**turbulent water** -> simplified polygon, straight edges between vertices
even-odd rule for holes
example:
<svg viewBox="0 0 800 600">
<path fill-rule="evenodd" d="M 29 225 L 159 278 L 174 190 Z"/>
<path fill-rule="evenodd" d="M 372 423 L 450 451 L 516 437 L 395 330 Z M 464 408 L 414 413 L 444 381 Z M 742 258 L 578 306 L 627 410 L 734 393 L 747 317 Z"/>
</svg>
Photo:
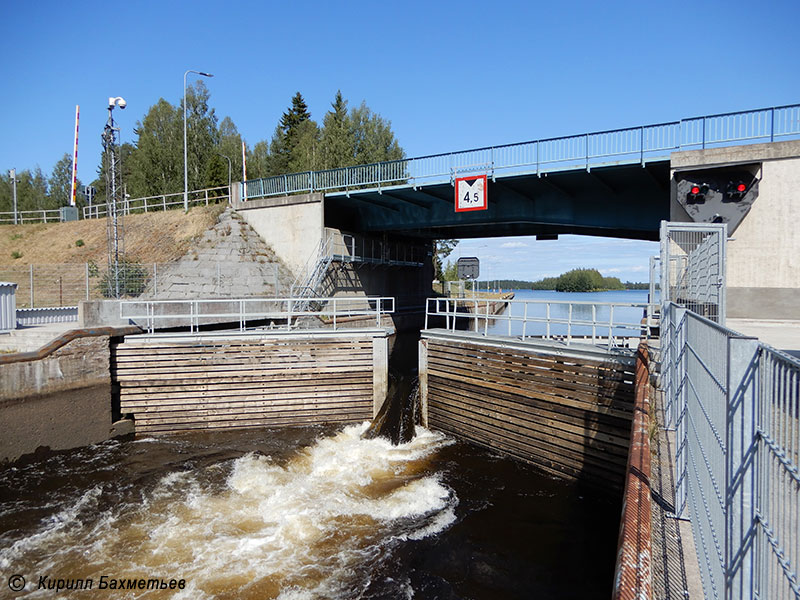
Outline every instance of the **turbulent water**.
<svg viewBox="0 0 800 600">
<path fill-rule="evenodd" d="M 0 470 L 0 572 L 4 597 L 7 579 L 17 573 L 27 580 L 24 598 L 54 598 L 53 590 L 36 589 L 40 581 L 91 582 L 95 591 L 62 590 L 57 597 L 318 599 L 383 598 L 606 598 L 610 592 L 618 506 L 586 498 L 578 488 L 538 475 L 534 471 L 423 429 L 410 442 L 394 446 L 385 439 L 361 439 L 367 423 L 334 430 L 318 428 L 207 433 L 102 443 L 88 448 L 43 456 Z M 109 580 L 183 580 L 183 589 L 96 591 L 103 576 Z"/>
</svg>

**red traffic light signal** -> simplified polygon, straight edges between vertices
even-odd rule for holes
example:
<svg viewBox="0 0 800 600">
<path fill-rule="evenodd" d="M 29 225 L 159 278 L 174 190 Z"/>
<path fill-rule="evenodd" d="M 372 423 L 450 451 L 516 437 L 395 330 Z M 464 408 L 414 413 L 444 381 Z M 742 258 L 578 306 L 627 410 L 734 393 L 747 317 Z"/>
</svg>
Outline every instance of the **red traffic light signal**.
<svg viewBox="0 0 800 600">
<path fill-rule="evenodd" d="M 692 204 L 704 203 L 706 195 L 709 190 L 709 186 L 707 184 L 695 185 L 692 185 L 687 195 L 687 203 Z"/>
<path fill-rule="evenodd" d="M 748 190 L 748 185 L 744 181 L 738 180 L 740 181 L 730 181 L 726 188 L 725 196 L 726 200 L 735 202 L 741 200 L 746 194 Z"/>
</svg>

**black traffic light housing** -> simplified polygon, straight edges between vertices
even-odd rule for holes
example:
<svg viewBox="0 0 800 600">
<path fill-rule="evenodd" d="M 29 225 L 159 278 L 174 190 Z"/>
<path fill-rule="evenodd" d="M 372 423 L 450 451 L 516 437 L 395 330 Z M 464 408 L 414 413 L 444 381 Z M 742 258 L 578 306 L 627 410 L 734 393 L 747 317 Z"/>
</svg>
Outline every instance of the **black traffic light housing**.
<svg viewBox="0 0 800 600">
<path fill-rule="evenodd" d="M 723 202 L 737 202 L 743 199 L 750 187 L 744 180 L 732 180 L 728 182 L 723 199 Z"/>
<path fill-rule="evenodd" d="M 705 203 L 706 197 L 709 191 L 709 186 L 704 183 L 700 184 L 695 184 L 691 186 L 687 195 L 687 204 L 700 204 Z"/>
</svg>

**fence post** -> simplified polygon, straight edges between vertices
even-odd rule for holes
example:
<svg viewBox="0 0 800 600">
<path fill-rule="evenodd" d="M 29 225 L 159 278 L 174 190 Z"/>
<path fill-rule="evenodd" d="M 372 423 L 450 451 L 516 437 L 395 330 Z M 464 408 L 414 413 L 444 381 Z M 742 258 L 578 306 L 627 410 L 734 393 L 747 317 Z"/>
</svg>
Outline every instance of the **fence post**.
<svg viewBox="0 0 800 600">
<path fill-rule="evenodd" d="M 671 388 L 673 396 L 672 403 L 676 435 L 675 466 L 676 477 L 675 508 L 676 516 L 688 518 L 686 514 L 688 493 L 687 465 L 687 426 L 685 381 L 686 373 L 685 350 L 687 339 L 687 309 L 673 304 L 673 327 L 674 335 L 671 353 L 671 363 L 670 367 L 672 379 Z"/>
<path fill-rule="evenodd" d="M 774 128 L 775 114 L 775 110 L 773 107 L 771 110 L 770 135 L 770 142 L 774 142 Z"/>
<path fill-rule="evenodd" d="M 754 495 L 757 484 L 757 414 L 759 386 L 759 343 L 757 338 L 731 337 L 727 340 L 728 367 L 726 421 L 726 434 L 727 459 L 725 483 L 726 518 L 725 529 L 725 600 L 749 600 L 753 598 L 754 590 L 756 526 Z"/>
</svg>

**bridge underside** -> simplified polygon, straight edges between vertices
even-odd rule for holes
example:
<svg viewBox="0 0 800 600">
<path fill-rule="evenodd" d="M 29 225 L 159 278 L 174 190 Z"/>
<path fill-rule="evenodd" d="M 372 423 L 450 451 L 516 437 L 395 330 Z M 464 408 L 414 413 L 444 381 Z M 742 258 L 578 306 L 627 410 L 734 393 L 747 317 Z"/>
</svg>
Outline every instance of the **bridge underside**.
<svg viewBox="0 0 800 600">
<path fill-rule="evenodd" d="M 325 198 L 325 225 L 348 231 L 399 235 L 423 239 L 467 238 L 531 235 L 576 234 L 650 240 L 658 240 L 660 220 L 669 219 L 670 195 L 670 161 L 659 161 L 645 164 L 600 167 L 543 174 L 527 174 L 488 178 L 488 210 L 456 213 L 454 209 L 454 188 L 450 183 L 436 184 L 417 188 L 401 186 L 327 194 Z"/>
</svg>

